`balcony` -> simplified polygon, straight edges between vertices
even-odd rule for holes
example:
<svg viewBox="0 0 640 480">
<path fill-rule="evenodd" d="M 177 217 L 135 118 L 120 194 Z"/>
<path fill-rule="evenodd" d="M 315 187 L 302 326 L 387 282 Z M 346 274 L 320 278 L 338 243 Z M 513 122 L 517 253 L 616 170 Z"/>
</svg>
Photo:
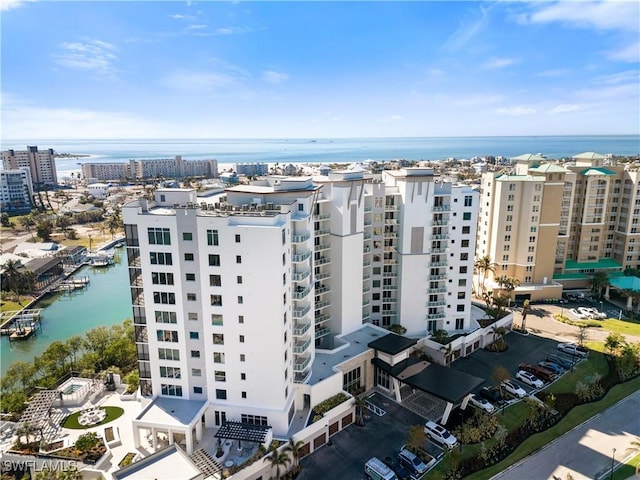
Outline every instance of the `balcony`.
<svg viewBox="0 0 640 480">
<path fill-rule="evenodd" d="M 371 277 L 371 273 L 367 273 L 363 274 L 363 280 L 369 280 Z"/>
<path fill-rule="evenodd" d="M 319 221 L 328 220 L 332 217 L 331 216 L 330 214 L 316 214 L 315 216 L 314 214 L 314 219 Z"/>
<path fill-rule="evenodd" d="M 383 285 L 382 288 L 382 290 L 396 290 L 399 288 L 395 285 Z"/>
<path fill-rule="evenodd" d="M 437 262 L 431 262 L 430 265 L 432 267 L 444 267 L 448 266 L 448 262 L 446 261 L 441 261 Z"/>
<path fill-rule="evenodd" d="M 311 255 L 311 251 L 306 251 L 306 252 L 299 254 L 294 254 L 290 257 L 293 263 L 299 263 L 304 261 L 308 259 Z"/>
<path fill-rule="evenodd" d="M 397 220 L 395 219 L 389 219 L 385 218 L 385 225 L 397 225 Z"/>
<path fill-rule="evenodd" d="M 328 264 L 330 263 L 330 259 L 326 257 L 321 257 L 315 260 L 315 262 L 316 265 L 323 265 Z"/>
<path fill-rule="evenodd" d="M 311 324 L 310 323 L 306 324 L 300 324 L 296 323 L 295 325 L 294 323 L 293 334 L 295 336 L 304 336 L 309 330 L 311 326 Z"/>
<path fill-rule="evenodd" d="M 316 252 L 326 250 L 330 248 L 330 245 L 328 244 L 319 244 L 314 246 L 314 251 Z"/>
<path fill-rule="evenodd" d="M 293 299 L 298 300 L 304 299 L 309 293 L 311 289 L 310 285 L 305 288 L 294 291 L 292 295 Z"/>
<path fill-rule="evenodd" d="M 397 272 L 395 271 L 387 271 L 383 272 L 383 277 L 397 277 Z"/>
<path fill-rule="evenodd" d="M 367 204 L 364 208 L 364 212 L 367 213 L 372 212 L 373 208 L 372 206 L 368 205 Z"/>
<path fill-rule="evenodd" d="M 315 318 L 315 324 L 317 325 L 329 320 L 330 320 L 330 316 L 325 314 L 320 314 L 322 315 L 317 315 Z"/>
<path fill-rule="evenodd" d="M 364 226 L 370 226 L 372 225 L 372 221 L 370 220 L 365 220 L 364 222 Z"/>
<path fill-rule="evenodd" d="M 365 260 L 367 261 L 363 261 L 363 266 L 366 267 L 370 266 L 371 265 L 371 261 L 369 260 Z"/>
<path fill-rule="evenodd" d="M 363 287 L 362 292 L 363 293 L 369 293 L 371 290 L 371 288 L 369 287 Z"/>
<path fill-rule="evenodd" d="M 432 248 L 430 252 L 433 253 L 439 253 L 437 254 L 444 253 L 448 253 L 449 249 L 447 248 Z"/>
<path fill-rule="evenodd" d="M 366 298 L 364 298 L 362 302 L 362 306 L 364 307 L 370 305 L 371 302 L 370 299 Z"/>
<path fill-rule="evenodd" d="M 310 276 L 311 272 L 310 270 L 306 270 L 308 271 L 298 272 L 294 272 L 292 275 L 292 280 L 296 282 L 302 281 Z"/>
<path fill-rule="evenodd" d="M 293 317 L 297 319 L 300 319 L 307 315 L 310 310 L 310 306 L 307 306 L 301 309 L 294 309 L 293 312 Z"/>
<path fill-rule="evenodd" d="M 447 288 L 445 287 L 440 287 L 436 288 L 428 288 L 427 291 L 429 293 L 445 293 L 447 292 Z"/>
<path fill-rule="evenodd" d="M 330 287 L 326 286 L 322 286 L 317 288 L 316 287 L 315 293 L 316 295 L 320 294 L 324 294 L 330 292 Z"/>
<path fill-rule="evenodd" d="M 316 274 L 315 277 L 316 280 L 320 280 L 328 278 L 332 275 L 331 274 L 330 272 L 324 272 L 322 273 Z"/>
<path fill-rule="evenodd" d="M 303 359 L 305 360 L 299 361 L 294 361 L 294 365 L 293 366 L 294 372 L 303 372 L 311 362 L 311 358 L 310 356 Z"/>
<path fill-rule="evenodd" d="M 448 240 L 450 236 L 447 234 L 435 234 L 431 235 L 431 240 Z"/>
<path fill-rule="evenodd" d="M 427 319 L 430 320 L 441 319 L 446 317 L 446 314 L 442 312 L 438 313 L 432 314 L 427 314 Z"/>
<path fill-rule="evenodd" d="M 330 229 L 318 229 L 320 230 L 316 230 L 315 234 L 317 235 L 315 236 L 321 236 L 330 234 Z"/>
<path fill-rule="evenodd" d="M 316 301 L 315 308 L 318 309 L 323 308 L 329 306 L 330 304 L 330 302 L 325 300 L 317 302 Z"/>
<path fill-rule="evenodd" d="M 301 372 L 298 373 L 294 372 L 294 383 L 301 384 L 303 384 L 307 382 L 311 375 L 311 369 L 308 369 L 307 371 Z"/>
<path fill-rule="evenodd" d="M 387 238 L 398 238 L 398 234 L 395 232 L 384 232 L 384 237 Z"/>
<path fill-rule="evenodd" d="M 431 274 L 429 275 L 428 276 L 428 280 L 433 281 L 439 281 L 444 280 L 448 277 L 445 275 L 439 275 L 441 274 L 435 275 Z"/>
<path fill-rule="evenodd" d="M 331 333 L 331 331 L 330 329 L 326 327 L 321 327 L 323 328 L 316 329 L 315 334 L 315 339 L 317 339 L 327 335 Z"/>
<path fill-rule="evenodd" d="M 296 342 L 293 347 L 293 352 L 296 354 L 301 354 L 305 352 L 308 348 L 310 346 L 311 340 L 310 338 L 303 342 Z"/>
<path fill-rule="evenodd" d="M 437 212 L 443 212 L 450 211 L 450 205 L 441 205 L 439 206 L 433 206 L 432 211 Z"/>
<path fill-rule="evenodd" d="M 447 304 L 447 302 L 442 300 L 437 300 L 439 301 L 428 301 L 426 304 L 427 307 L 430 307 L 443 306 Z"/>
<path fill-rule="evenodd" d="M 363 312 L 362 319 L 364 321 L 366 321 L 370 319 L 370 313 L 368 312 Z"/>
<path fill-rule="evenodd" d="M 384 316 L 388 315 L 393 316 L 397 315 L 397 311 L 395 310 L 384 310 L 381 312 L 383 316 Z"/>
<path fill-rule="evenodd" d="M 291 238 L 292 243 L 302 243 L 308 240 L 311 236 L 309 232 L 305 232 L 307 233 L 296 235 L 292 235 Z"/>
<path fill-rule="evenodd" d="M 372 238 L 372 234 L 367 232 L 365 232 L 364 235 L 364 239 L 367 240 Z"/>
</svg>

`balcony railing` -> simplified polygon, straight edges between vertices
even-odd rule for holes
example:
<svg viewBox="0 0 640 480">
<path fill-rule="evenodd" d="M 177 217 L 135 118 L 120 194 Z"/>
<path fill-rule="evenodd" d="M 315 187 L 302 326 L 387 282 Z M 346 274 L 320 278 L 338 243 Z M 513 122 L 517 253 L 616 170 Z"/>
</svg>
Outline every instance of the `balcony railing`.
<svg viewBox="0 0 640 480">
<path fill-rule="evenodd" d="M 311 326 L 311 324 L 310 323 L 304 324 L 300 324 L 296 323 L 295 325 L 294 323 L 293 334 L 295 336 L 304 336 L 309 330 Z"/>
<path fill-rule="evenodd" d="M 427 319 L 430 320 L 445 318 L 446 314 L 441 312 L 442 313 L 428 314 L 427 315 Z"/>
<path fill-rule="evenodd" d="M 443 306 L 447 304 L 447 302 L 442 300 L 437 300 L 439 301 L 427 301 L 426 306 L 428 307 Z"/>
<path fill-rule="evenodd" d="M 315 293 L 316 295 L 320 294 L 324 294 L 330 292 L 330 287 L 326 286 L 324 286 L 316 288 Z"/>
<path fill-rule="evenodd" d="M 318 265 L 322 265 L 330 263 L 330 259 L 326 257 L 320 257 L 320 258 L 315 260 L 315 264 Z"/>
<path fill-rule="evenodd" d="M 306 241 L 310 238 L 310 234 L 311 233 L 307 232 L 306 233 L 297 235 L 292 235 L 291 238 L 292 243 L 302 243 Z"/>
<path fill-rule="evenodd" d="M 309 277 L 312 271 L 308 270 L 307 271 L 299 272 L 294 272 L 292 275 L 292 280 L 297 282 L 305 279 Z"/>
<path fill-rule="evenodd" d="M 293 312 L 293 317 L 297 319 L 303 318 L 310 310 L 310 306 L 307 306 L 301 309 L 294 309 Z"/>
<path fill-rule="evenodd" d="M 319 244 L 314 246 L 314 251 L 321 251 L 330 248 L 330 245 L 328 244 Z"/>
<path fill-rule="evenodd" d="M 293 351 L 296 354 L 300 354 L 305 352 L 308 348 L 311 342 L 310 338 L 303 342 L 296 342 L 298 343 L 294 344 Z"/>
<path fill-rule="evenodd" d="M 441 212 L 450 211 L 450 205 L 443 205 L 439 206 L 433 206 L 433 207 L 432 211 L 437 212 Z"/>
<path fill-rule="evenodd" d="M 330 229 L 318 229 L 320 230 L 316 230 L 316 236 L 319 236 L 326 235 L 330 234 Z"/>
<path fill-rule="evenodd" d="M 383 272 L 383 277 L 397 277 L 397 272 L 395 271 L 387 271 Z"/>
<path fill-rule="evenodd" d="M 314 219 L 319 221 L 326 220 L 330 219 L 331 215 L 329 214 L 316 214 L 318 215 L 314 215 Z"/>
<path fill-rule="evenodd" d="M 445 240 L 449 239 L 449 235 L 447 234 L 434 234 L 432 235 L 431 236 L 431 240 Z"/>
<path fill-rule="evenodd" d="M 435 288 L 428 288 L 427 291 L 429 293 L 445 293 L 447 292 L 447 288 L 445 287 L 439 287 Z"/>
<path fill-rule="evenodd" d="M 292 262 L 297 263 L 302 262 L 308 259 L 311 255 L 311 251 L 307 251 L 301 254 L 296 254 L 292 255 Z"/>
<path fill-rule="evenodd" d="M 307 286 L 306 288 L 293 292 L 292 297 L 293 295 L 293 299 L 299 300 L 305 298 L 309 293 L 311 289 L 311 286 Z"/>
<path fill-rule="evenodd" d="M 315 330 L 315 339 L 317 339 L 327 335 L 331 333 L 331 330 L 327 327 L 323 327 Z"/>
<path fill-rule="evenodd" d="M 322 315 L 317 315 L 315 318 L 315 324 L 317 325 L 326 321 L 330 320 L 330 316 L 325 314 L 320 314 Z"/>
<path fill-rule="evenodd" d="M 330 304 L 330 302 L 325 300 L 323 301 L 316 302 L 315 307 L 317 309 L 323 308 L 329 306 Z"/>
<path fill-rule="evenodd" d="M 293 368 L 295 372 L 300 372 L 304 371 L 311 361 L 311 356 L 307 357 L 302 361 L 294 362 Z"/>
<path fill-rule="evenodd" d="M 332 275 L 331 274 L 330 272 L 323 272 L 315 275 L 315 279 L 318 280 L 320 280 L 328 278 Z"/>
</svg>

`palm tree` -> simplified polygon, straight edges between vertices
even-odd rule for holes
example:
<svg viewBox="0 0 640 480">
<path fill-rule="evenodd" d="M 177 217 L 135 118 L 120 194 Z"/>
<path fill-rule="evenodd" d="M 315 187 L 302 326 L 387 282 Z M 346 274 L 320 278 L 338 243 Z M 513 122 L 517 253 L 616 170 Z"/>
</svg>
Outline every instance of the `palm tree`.
<svg viewBox="0 0 640 480">
<path fill-rule="evenodd" d="M 21 288 L 24 282 L 23 273 L 19 271 L 23 264 L 18 260 L 14 260 L 8 259 L 2 266 L 3 270 L 4 270 L 3 274 L 6 280 L 8 290 L 12 291 L 16 294 L 18 303 L 20 305 L 22 305 L 20 301 L 20 294 Z"/>
<path fill-rule="evenodd" d="M 26 444 L 32 443 L 29 441 L 33 435 L 35 440 L 35 435 L 39 429 L 34 425 L 28 422 L 24 422 L 15 430 L 20 442 L 21 437 L 24 435 L 26 439 Z"/>
<path fill-rule="evenodd" d="M 364 394 L 360 396 L 354 396 L 354 404 L 356 408 L 356 424 L 360 426 L 365 426 L 364 417 L 364 412 L 367 407 L 366 398 L 365 400 Z"/>
<path fill-rule="evenodd" d="M 33 233 L 30 228 L 36 225 L 36 223 L 32 214 L 31 213 L 22 217 L 20 220 L 21 225 L 26 228 L 28 232 L 31 236 L 33 239 Z"/>
<path fill-rule="evenodd" d="M 482 276 L 481 293 L 485 293 L 485 283 L 489 272 L 494 273 L 496 265 L 491 259 L 490 255 L 485 255 L 474 262 L 474 268 L 478 274 Z"/>
<path fill-rule="evenodd" d="M 602 297 L 602 289 L 607 287 L 609 284 L 608 276 L 606 272 L 602 271 L 597 271 L 591 276 L 590 281 L 592 291 L 597 292 L 599 297 Z"/>
<path fill-rule="evenodd" d="M 636 437 L 636 439 L 635 440 L 631 442 L 631 446 L 625 451 L 629 454 L 633 453 L 635 454 L 640 453 L 640 437 Z M 640 462 L 636 465 L 635 473 L 636 477 L 640 472 Z"/>
<path fill-rule="evenodd" d="M 520 286 L 520 281 L 516 278 L 503 276 L 498 279 L 498 283 L 501 285 L 502 289 L 506 291 L 506 295 L 509 301 L 508 303 L 510 307 L 511 295 L 514 290 Z"/>
<path fill-rule="evenodd" d="M 291 461 L 288 454 L 284 451 L 280 452 L 276 446 L 272 444 L 269 449 L 269 453 L 267 455 L 264 460 L 265 461 L 270 460 L 272 468 L 276 468 L 276 480 L 280 480 L 280 467 L 286 467 Z"/>
<path fill-rule="evenodd" d="M 293 463 L 293 468 L 296 473 L 300 471 L 300 463 L 299 463 L 303 447 L 305 446 L 304 442 L 300 440 L 296 441 L 291 437 L 288 444 L 285 448 L 285 452 L 291 452 Z"/>
</svg>

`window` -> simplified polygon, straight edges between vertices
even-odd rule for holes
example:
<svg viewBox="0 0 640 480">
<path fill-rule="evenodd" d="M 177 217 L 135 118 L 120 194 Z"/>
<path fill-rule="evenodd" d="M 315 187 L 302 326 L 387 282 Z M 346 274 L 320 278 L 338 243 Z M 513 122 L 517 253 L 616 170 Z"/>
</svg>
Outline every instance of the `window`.
<svg viewBox="0 0 640 480">
<path fill-rule="evenodd" d="M 185 278 L 186 276 L 186 281 L 194 281 L 196 280 L 195 275 L 194 273 L 186 273 Z"/>
<path fill-rule="evenodd" d="M 304 204 L 300 204 L 302 203 L 298 204 L 298 211 L 302 211 L 300 212 L 304 211 Z"/>
<path fill-rule="evenodd" d="M 243 304 L 243 296 L 237 296 L 237 303 L 239 304 Z"/>
<path fill-rule="evenodd" d="M 237 264 L 241 264 L 242 262 L 242 257 L 239 255 L 237 255 L 236 258 L 236 262 Z"/>
<path fill-rule="evenodd" d="M 508 255 L 503 255 L 502 260 L 504 262 L 510 261 L 509 260 L 509 255 L 507 254 Z"/>
<path fill-rule="evenodd" d="M 200 358 L 200 351 L 198 350 L 191 350 L 190 353 L 191 358 Z"/>
<path fill-rule="evenodd" d="M 183 232 L 182 236 L 184 241 L 192 241 L 193 239 L 193 234 L 190 232 Z"/>
<path fill-rule="evenodd" d="M 184 256 L 185 261 L 194 261 L 194 254 L 192 253 L 185 253 Z"/>
<path fill-rule="evenodd" d="M 201 387 L 195 386 L 193 387 L 194 393 L 195 394 L 202 394 L 203 392 L 203 388 Z"/>
<path fill-rule="evenodd" d="M 225 364 L 225 354 L 221 352 L 214 352 L 213 355 L 213 359 L 214 363 L 221 364 Z"/>
<path fill-rule="evenodd" d="M 173 396 L 182 397 L 182 387 L 178 385 L 175 385 L 161 384 L 161 391 L 163 395 L 169 396 Z"/>
<path fill-rule="evenodd" d="M 216 254 L 209 254 L 208 256 L 208 260 L 209 266 L 220 266 L 220 255 Z"/>
<path fill-rule="evenodd" d="M 160 323 L 177 324 L 177 317 L 176 312 L 162 311 L 155 311 L 155 322 Z"/>
<path fill-rule="evenodd" d="M 172 253 L 154 252 L 150 252 L 150 263 L 154 265 L 172 265 Z"/>
<path fill-rule="evenodd" d="M 247 398 L 247 394 L 246 391 L 242 391 L 241 394 L 241 398 L 245 399 Z"/>
<path fill-rule="evenodd" d="M 530 226 L 530 231 L 531 233 L 535 233 L 537 232 L 537 228 L 536 226 L 532 226 L 531 228 Z"/>
<path fill-rule="evenodd" d="M 528 252 L 531 253 L 533 253 L 535 251 L 535 247 L 533 246 L 529 246 L 528 248 Z"/>
<path fill-rule="evenodd" d="M 463 304 L 459 305 L 458 304 L 456 310 L 457 312 L 461 312 L 465 311 L 465 305 Z"/>
<path fill-rule="evenodd" d="M 159 304 L 175 304 L 175 293 L 169 292 L 153 292 L 154 303 Z"/>
<path fill-rule="evenodd" d="M 463 215 L 463 220 L 471 220 L 471 212 L 464 212 Z"/>
<path fill-rule="evenodd" d="M 463 266 L 459 267 L 459 273 L 463 274 L 467 273 L 468 269 L 468 267 L 466 266 Z"/>
<path fill-rule="evenodd" d="M 190 331 L 189 333 L 190 339 L 195 340 L 199 339 L 199 332 L 195 331 Z"/>
<path fill-rule="evenodd" d="M 212 306 L 222 306 L 222 296 L 220 295 L 211 295 L 210 298 L 210 302 Z"/>
<path fill-rule="evenodd" d="M 468 253 L 461 253 L 460 256 L 460 260 L 463 261 L 469 260 L 468 259 Z"/>
<path fill-rule="evenodd" d="M 529 238 L 529 242 L 531 243 L 535 243 L 536 239 L 536 237 L 534 236 L 530 236 Z"/>
<path fill-rule="evenodd" d="M 197 298 L 195 293 L 187 293 L 187 301 L 196 301 L 196 297 Z"/>
<path fill-rule="evenodd" d="M 168 342 L 177 343 L 178 341 L 178 333 L 177 331 L 169 330 L 158 330 L 156 331 L 157 335 L 157 340 L 161 342 Z"/>
<path fill-rule="evenodd" d="M 172 367 L 160 366 L 160 376 L 164 378 L 181 378 L 180 368 L 176 367 Z"/>
<path fill-rule="evenodd" d="M 178 361 L 180 360 L 179 349 L 159 348 L 158 351 L 158 355 L 159 359 L 164 360 L 171 360 Z"/>
<path fill-rule="evenodd" d="M 224 344 L 224 334 L 218 334 L 214 333 L 213 336 L 213 344 L 217 344 L 222 345 Z"/>
<path fill-rule="evenodd" d="M 211 317 L 211 322 L 213 326 L 223 326 L 223 315 L 219 314 L 212 314 Z"/>
<path fill-rule="evenodd" d="M 214 374 L 215 381 L 224 382 L 226 382 L 226 372 L 224 371 L 215 371 Z"/>
<path fill-rule="evenodd" d="M 201 369 L 197 368 L 192 368 L 191 372 L 192 376 L 196 376 L 199 377 L 203 374 L 202 373 Z"/>
<path fill-rule="evenodd" d="M 508 195 L 507 200 L 509 201 L 513 201 L 515 200 L 515 196 L 513 194 L 509 194 L 511 195 Z"/>
<path fill-rule="evenodd" d="M 246 361 L 246 357 L 245 354 L 240 354 L 240 362 L 244 362 Z"/>
<path fill-rule="evenodd" d="M 469 234 L 470 232 L 470 226 L 463 226 L 462 229 L 462 234 Z"/>
<path fill-rule="evenodd" d="M 158 284 L 165 285 L 174 285 L 174 277 L 173 273 L 163 272 L 152 272 L 152 283 L 158 285 Z"/>
<path fill-rule="evenodd" d="M 464 205 L 465 207 L 472 206 L 472 196 L 465 196 L 464 199 Z"/>
<path fill-rule="evenodd" d="M 240 343 L 244 343 L 245 341 L 245 336 L 243 335 L 239 335 L 239 341 Z"/>
<path fill-rule="evenodd" d="M 216 389 L 216 399 L 222 400 L 226 400 L 227 398 L 227 394 L 226 390 L 220 389 Z"/>
<path fill-rule="evenodd" d="M 507 215 L 505 218 L 505 219 L 507 222 L 511 222 L 513 220 L 513 216 L 511 215 Z"/>
<path fill-rule="evenodd" d="M 241 284 L 243 283 L 243 279 L 241 275 L 237 276 L 237 284 Z M 286 283 L 286 274 L 284 274 L 283 277 Z"/>
<path fill-rule="evenodd" d="M 169 228 L 148 227 L 148 234 L 149 244 L 160 245 L 171 245 L 170 236 L 170 232 Z"/>
<path fill-rule="evenodd" d="M 240 374 L 241 380 L 246 380 L 246 373 L 242 373 Z"/>
<path fill-rule="evenodd" d="M 507 210 L 508 212 L 512 212 L 513 210 L 513 205 L 507 205 Z"/>
<path fill-rule="evenodd" d="M 218 246 L 218 230 L 207 230 L 207 244 L 211 246 Z"/>
<path fill-rule="evenodd" d="M 209 275 L 209 278 L 210 286 L 215 287 L 220 287 L 221 285 L 221 276 L 219 275 Z"/>
<path fill-rule="evenodd" d="M 469 247 L 469 240 L 462 240 L 461 242 L 461 246 L 462 248 Z"/>
<path fill-rule="evenodd" d="M 235 241 L 236 243 L 240 243 L 241 242 L 241 238 L 240 234 L 235 234 Z"/>
<path fill-rule="evenodd" d="M 268 421 L 267 417 L 263 416 L 252 415 L 242 414 L 241 417 L 241 422 L 256 425 L 268 426 Z"/>
<path fill-rule="evenodd" d="M 467 280 L 465 279 L 459 279 L 458 282 L 458 286 L 466 286 L 467 282 Z"/>
<path fill-rule="evenodd" d="M 505 235 L 504 237 L 504 241 L 507 242 L 509 242 L 511 240 L 511 236 L 509 235 Z"/>
<path fill-rule="evenodd" d="M 525 283 L 531 283 L 531 276 L 525 276 Z"/>
<path fill-rule="evenodd" d="M 239 324 L 243 324 L 244 322 L 244 317 L 243 315 L 239 315 L 238 318 L 238 322 Z M 286 315 L 285 317 L 285 324 L 286 322 Z"/>
<path fill-rule="evenodd" d="M 460 299 L 464 299 L 466 296 L 466 292 L 462 291 L 461 292 L 457 292 L 457 298 Z"/>
<path fill-rule="evenodd" d="M 530 263 L 534 261 L 534 257 L 532 256 L 527 256 L 527 262 Z"/>
</svg>

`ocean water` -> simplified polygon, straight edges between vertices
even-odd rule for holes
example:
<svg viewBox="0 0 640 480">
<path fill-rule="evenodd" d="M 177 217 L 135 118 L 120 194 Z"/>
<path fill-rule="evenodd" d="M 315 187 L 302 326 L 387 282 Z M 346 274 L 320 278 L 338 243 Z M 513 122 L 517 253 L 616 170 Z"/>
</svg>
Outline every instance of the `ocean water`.
<svg viewBox="0 0 640 480">
<path fill-rule="evenodd" d="M 220 165 L 240 162 L 293 163 L 349 163 L 370 160 L 381 161 L 397 159 L 418 160 L 441 160 L 451 157 L 458 159 L 489 155 L 511 157 L 526 153 L 541 153 L 550 158 L 568 157 L 590 150 L 601 154 L 640 155 L 640 135 L 621 135 L 617 136 L 549 136 L 384 138 L 296 139 L 176 139 L 128 140 L 122 139 L 100 140 L 40 140 L 36 139 L 20 140 L 3 140 L 1 149 L 25 149 L 27 145 L 37 145 L 40 149 L 53 148 L 57 153 L 88 154 L 92 157 L 58 158 L 56 162 L 59 179 L 63 179 L 80 170 L 80 164 L 86 162 L 125 162 L 131 159 L 146 159 L 169 158 L 179 155 L 188 160 L 203 159 L 217 159 Z"/>
</svg>

